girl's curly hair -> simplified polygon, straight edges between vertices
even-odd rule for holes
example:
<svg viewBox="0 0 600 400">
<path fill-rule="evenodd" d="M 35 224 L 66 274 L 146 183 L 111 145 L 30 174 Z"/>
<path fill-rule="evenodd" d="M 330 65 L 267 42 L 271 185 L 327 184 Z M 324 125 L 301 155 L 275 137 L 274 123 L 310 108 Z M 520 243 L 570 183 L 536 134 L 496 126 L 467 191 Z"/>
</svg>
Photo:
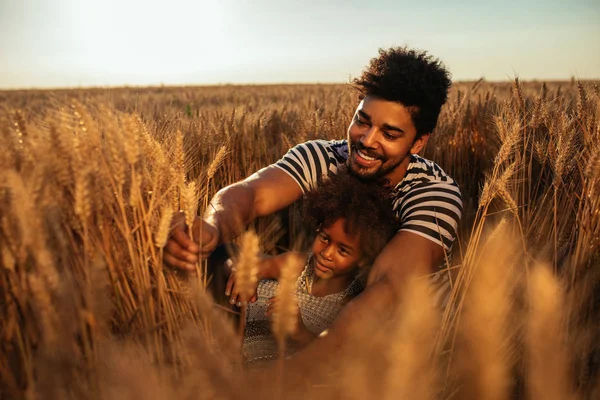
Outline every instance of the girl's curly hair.
<svg viewBox="0 0 600 400">
<path fill-rule="evenodd" d="M 363 71 L 361 76 L 352 80 L 353 87 L 359 91 L 361 99 L 369 94 L 390 101 L 398 102 L 408 108 L 417 132 L 416 139 L 427 133 L 431 133 L 436 125 L 442 105 L 446 102 L 451 84 L 450 74 L 442 62 L 423 51 L 412 50 L 405 47 L 395 47 L 387 50 L 379 49 L 379 57 L 371 59 L 369 66 Z"/>
<path fill-rule="evenodd" d="M 392 207 L 392 193 L 391 189 L 380 184 L 363 182 L 350 175 L 345 169 L 341 169 L 337 174 L 324 181 L 318 188 L 307 193 L 303 201 L 305 218 L 315 227 L 331 225 L 340 218 L 345 218 L 345 229 L 346 233 L 359 236 L 360 244 L 363 255 L 368 262 L 372 263 L 377 255 L 400 227 Z"/>
</svg>

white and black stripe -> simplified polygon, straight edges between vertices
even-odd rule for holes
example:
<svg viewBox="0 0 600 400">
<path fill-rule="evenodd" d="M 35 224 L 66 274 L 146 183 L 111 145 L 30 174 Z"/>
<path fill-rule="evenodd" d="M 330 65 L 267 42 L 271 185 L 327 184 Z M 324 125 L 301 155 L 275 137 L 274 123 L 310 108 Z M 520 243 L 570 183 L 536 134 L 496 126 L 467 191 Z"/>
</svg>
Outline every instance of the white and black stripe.
<svg viewBox="0 0 600 400">
<path fill-rule="evenodd" d="M 289 174 L 298 184 L 304 193 L 316 188 L 321 180 L 331 174 L 336 174 L 338 170 L 338 165 L 343 164 L 344 160 L 343 156 L 344 152 L 342 141 L 336 141 L 314 140 L 297 145 L 288 151 L 286 155 L 276 163 L 274 165 Z M 345 152 L 347 158 L 347 145 Z"/>
<path fill-rule="evenodd" d="M 458 185 L 436 164 L 417 155 L 411 155 L 411 160 L 404 178 L 395 188 L 394 208 L 401 223 L 401 231 L 409 231 L 427 238 L 443 246 L 448 254 L 457 235 L 457 229 L 462 213 L 462 201 Z M 322 178 L 331 174 L 336 174 L 339 166 L 345 162 L 348 156 L 348 146 L 346 141 L 334 141 L 316 140 L 300 144 L 289 150 L 287 154 L 275 164 L 290 175 L 298 184 L 304 193 L 317 187 Z"/>
</svg>

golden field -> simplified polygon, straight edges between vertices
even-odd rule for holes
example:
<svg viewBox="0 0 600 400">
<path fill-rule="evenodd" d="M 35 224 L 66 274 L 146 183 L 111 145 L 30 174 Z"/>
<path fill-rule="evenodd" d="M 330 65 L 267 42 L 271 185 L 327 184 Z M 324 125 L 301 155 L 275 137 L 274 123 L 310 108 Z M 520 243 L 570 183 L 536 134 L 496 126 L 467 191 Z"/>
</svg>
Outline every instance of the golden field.
<svg viewBox="0 0 600 400">
<path fill-rule="evenodd" d="M 461 185 L 464 209 L 459 241 L 455 243 L 450 274 L 453 284 L 451 303 L 442 313 L 428 301 L 429 284 L 423 278 L 411 280 L 389 314 L 365 320 L 334 358 L 315 365 L 278 365 L 278 371 L 243 368 L 239 352 L 240 338 L 224 312 L 204 290 L 209 280 L 200 264 L 196 273 L 186 275 L 163 266 L 162 255 L 171 213 L 184 209 L 189 216 L 203 212 L 214 192 L 277 160 L 294 144 L 314 138 L 343 139 L 357 102 L 356 94 L 344 85 L 240 86 L 131 88 L 0 92 L 0 398 L 54 399 L 173 398 L 229 399 L 262 397 L 425 399 L 591 399 L 600 397 L 600 94 L 597 82 L 456 83 L 423 156 L 434 160 Z M 255 222 L 262 252 L 273 253 L 298 245 L 303 223 L 293 208 Z"/>
</svg>

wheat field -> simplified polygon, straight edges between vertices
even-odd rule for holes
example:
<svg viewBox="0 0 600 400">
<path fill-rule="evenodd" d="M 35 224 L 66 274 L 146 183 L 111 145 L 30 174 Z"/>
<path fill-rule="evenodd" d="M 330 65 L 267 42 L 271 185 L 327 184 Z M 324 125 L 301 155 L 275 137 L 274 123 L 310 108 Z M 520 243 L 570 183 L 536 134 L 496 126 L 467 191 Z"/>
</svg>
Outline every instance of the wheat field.
<svg viewBox="0 0 600 400">
<path fill-rule="evenodd" d="M 172 214 L 183 209 L 188 217 L 203 212 L 214 192 L 277 160 L 294 144 L 314 138 L 343 139 L 357 102 L 357 95 L 344 85 L 304 85 L 130 88 L 0 92 L 0 398 L 49 399 L 281 398 L 398 399 L 592 399 L 600 397 L 600 100 L 599 82 L 470 82 L 456 83 L 423 155 L 435 161 L 460 184 L 465 209 L 449 272 L 453 285 L 450 304 L 442 311 L 432 305 L 428 280 L 412 278 L 388 315 L 367 319 L 343 345 L 343 351 L 316 365 L 278 364 L 278 380 L 269 369 L 245 368 L 240 357 L 240 337 L 227 312 L 214 303 L 206 288 L 211 278 L 200 263 L 195 273 L 184 274 L 163 266 L 162 256 Z M 303 225 L 295 206 L 254 223 L 261 251 L 273 254 L 298 245 Z"/>
</svg>

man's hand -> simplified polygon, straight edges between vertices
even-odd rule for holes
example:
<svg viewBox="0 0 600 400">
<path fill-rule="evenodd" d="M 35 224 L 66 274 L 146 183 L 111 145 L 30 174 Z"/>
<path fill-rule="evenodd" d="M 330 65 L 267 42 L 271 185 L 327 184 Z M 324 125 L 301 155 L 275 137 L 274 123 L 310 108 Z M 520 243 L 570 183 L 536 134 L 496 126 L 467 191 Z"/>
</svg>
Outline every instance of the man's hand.
<svg viewBox="0 0 600 400">
<path fill-rule="evenodd" d="M 226 242 L 238 236 L 254 218 L 269 215 L 288 206 L 302 196 L 302 189 L 286 172 L 274 166 L 267 166 L 244 180 L 228 186 L 220 190 L 211 201 L 211 206 L 207 209 L 203 219 L 196 217 L 193 226 L 193 240 L 189 237 L 185 224 L 185 218 L 183 213 L 176 214 L 172 222 L 172 232 L 165 248 L 164 262 L 172 267 L 193 272 L 195 263 L 208 257 L 221 241 Z"/>
<path fill-rule="evenodd" d="M 194 222 L 192 229 L 194 240 L 189 237 L 185 221 L 185 217 L 184 213 L 180 212 L 173 217 L 171 234 L 165 247 L 164 262 L 172 267 L 187 271 L 193 271 L 197 262 L 201 259 L 207 258 L 216 247 L 219 240 L 219 233 L 217 228 L 197 216 Z"/>
</svg>

